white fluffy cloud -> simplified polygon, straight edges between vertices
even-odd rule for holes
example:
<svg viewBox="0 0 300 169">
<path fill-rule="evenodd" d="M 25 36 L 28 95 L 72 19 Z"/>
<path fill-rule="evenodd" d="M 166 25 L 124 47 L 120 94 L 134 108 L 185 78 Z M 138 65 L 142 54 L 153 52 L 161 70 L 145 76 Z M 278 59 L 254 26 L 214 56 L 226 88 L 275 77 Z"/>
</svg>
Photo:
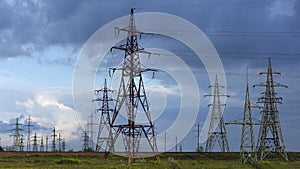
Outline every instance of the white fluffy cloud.
<svg viewBox="0 0 300 169">
<path fill-rule="evenodd" d="M 77 133 L 80 128 L 79 122 L 78 122 L 75 110 L 74 109 L 59 102 L 55 97 L 49 95 L 38 93 L 33 99 L 29 98 L 25 102 L 20 101 L 16 101 L 16 105 L 27 113 L 31 115 L 33 121 L 37 122 L 41 126 L 49 128 L 56 127 L 57 131 L 62 133 L 63 137 L 70 141 L 75 140 L 81 137 L 73 133 Z"/>
</svg>

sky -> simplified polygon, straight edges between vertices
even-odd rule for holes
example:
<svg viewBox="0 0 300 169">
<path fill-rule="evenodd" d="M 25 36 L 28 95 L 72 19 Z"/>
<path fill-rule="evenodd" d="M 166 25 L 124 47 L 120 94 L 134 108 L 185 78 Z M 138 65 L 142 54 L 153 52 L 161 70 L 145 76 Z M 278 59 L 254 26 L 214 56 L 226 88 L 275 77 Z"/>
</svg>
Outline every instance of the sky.
<svg viewBox="0 0 300 169">
<path fill-rule="evenodd" d="M 182 18 L 190 22 L 203 31 L 214 46 L 220 57 L 226 74 L 227 92 L 230 96 L 227 100 L 224 116 L 225 121 L 233 121 L 242 117 L 243 105 L 245 94 L 245 78 L 246 65 L 249 69 L 249 79 L 251 100 L 254 104 L 264 88 L 252 88 L 252 85 L 265 81 L 265 77 L 257 74 L 262 71 L 266 71 L 268 56 L 272 59 L 273 69 L 282 73 L 275 81 L 288 85 L 287 89 L 278 89 L 276 93 L 283 98 L 283 104 L 278 106 L 284 140 L 288 151 L 300 151 L 300 141 L 298 124 L 300 119 L 298 107 L 300 91 L 298 87 L 300 83 L 300 57 L 300 30 L 300 0 L 267 0 L 263 1 L 251 0 L 240 1 L 234 0 L 223 1 L 217 0 L 160 1 L 156 0 L 146 2 L 135 0 L 116 1 L 88 0 L 3 0 L 0 4 L 0 98 L 1 146 L 8 146 L 12 144 L 11 127 L 17 117 L 24 123 L 29 114 L 36 125 L 36 131 L 40 137 L 50 136 L 53 126 L 57 129 L 67 141 L 68 148 L 78 150 L 82 147 L 82 127 L 77 118 L 72 91 L 74 72 L 77 58 L 88 39 L 100 28 L 111 21 L 129 14 L 130 8 L 136 8 L 136 13 L 151 12 L 158 12 L 171 14 Z M 195 62 L 195 57 L 187 47 L 174 41 L 173 39 L 162 36 L 147 36 L 141 41 L 141 45 L 147 48 L 159 47 L 172 52 L 177 55 L 191 67 L 197 80 L 200 94 L 200 109 L 196 120 L 203 124 L 209 110 L 207 106 L 211 100 L 202 96 L 210 92 L 208 75 L 203 65 L 199 60 Z M 173 79 L 161 73 L 157 73 L 154 79 L 151 78 L 152 74 L 145 75 L 146 84 L 154 99 L 160 95 L 166 98 L 167 105 L 163 114 L 157 115 L 157 130 L 161 133 L 175 120 L 177 107 L 180 99 L 177 94 L 178 90 Z M 233 126 L 227 126 L 229 144 L 232 151 L 238 151 L 241 127 Z M 197 143 L 196 123 L 194 127 L 180 143 L 185 151 L 195 151 Z M 99 66 L 99 73 L 96 78 L 95 88 L 102 86 L 105 73 L 105 62 Z M 260 119 L 259 110 L 253 110 L 254 117 Z M 121 59 L 115 59 L 110 66 L 117 66 Z M 162 107 L 156 106 L 153 110 L 161 111 Z M 187 36 L 192 36 L 187 32 L 181 32 Z M 87 116 L 91 112 L 80 112 Z M 167 140 L 174 141 L 173 135 Z M 258 127 L 254 126 L 257 136 Z M 156 67 L 155 61 L 151 66 Z M 116 51 L 112 55 L 119 55 Z"/>
</svg>

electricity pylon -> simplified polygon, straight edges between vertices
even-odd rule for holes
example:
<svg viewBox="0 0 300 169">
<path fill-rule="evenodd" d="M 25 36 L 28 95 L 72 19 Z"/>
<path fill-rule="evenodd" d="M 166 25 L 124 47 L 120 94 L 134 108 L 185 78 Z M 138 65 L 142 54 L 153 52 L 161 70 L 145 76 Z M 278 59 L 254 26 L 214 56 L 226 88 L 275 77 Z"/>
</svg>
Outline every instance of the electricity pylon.
<svg viewBox="0 0 300 169">
<path fill-rule="evenodd" d="M 143 80 L 142 76 L 142 72 L 148 71 L 151 69 L 142 68 L 139 54 L 142 53 L 151 54 L 138 45 L 138 37 L 144 33 L 137 30 L 135 24 L 134 13 L 134 9 L 131 9 L 129 26 L 125 28 L 117 28 L 118 31 L 123 31 L 128 33 L 125 46 L 123 45 L 116 47 L 112 47 L 112 49 L 122 50 L 125 51 L 124 59 L 122 67 L 112 69 L 115 70 L 120 70 L 122 73 L 120 84 L 117 95 L 115 106 L 114 113 L 112 117 L 112 126 L 114 130 L 113 137 L 113 142 L 109 146 L 109 151 L 112 151 L 115 146 L 114 146 L 117 139 L 120 134 L 123 136 L 124 145 L 125 149 L 128 159 L 128 164 L 131 164 L 138 155 L 140 144 L 141 137 L 147 139 L 147 144 L 149 144 L 150 151 L 153 153 L 157 153 L 157 148 L 155 135 L 153 122 L 152 122 L 147 98 Z M 120 112 L 125 110 L 127 114 L 127 122 L 117 122 L 117 117 L 119 117 Z M 137 112 L 138 113 L 145 116 L 148 122 L 141 124 L 136 121 Z"/>
<path fill-rule="evenodd" d="M 227 124 L 231 124 L 242 125 L 242 130 L 240 146 L 240 162 L 243 164 L 248 163 L 246 162 L 254 163 L 257 161 L 257 157 L 256 148 L 254 137 L 253 125 L 258 125 L 261 123 L 257 122 L 253 122 L 252 113 L 252 108 L 259 108 L 259 106 L 252 106 L 250 102 L 250 98 L 248 80 L 248 68 L 246 71 L 246 92 L 244 105 L 243 118 L 242 120 L 236 120 L 232 122 L 224 123 Z"/>
<path fill-rule="evenodd" d="M 62 138 L 60 132 L 58 135 L 58 140 L 57 138 L 58 142 L 58 151 L 61 152 L 62 150 L 62 144 L 61 144 L 63 139 Z"/>
<path fill-rule="evenodd" d="M 66 142 L 64 138 L 62 141 L 62 152 L 65 152 L 66 150 Z"/>
<path fill-rule="evenodd" d="M 45 151 L 44 148 L 44 142 L 43 137 L 42 135 L 40 142 L 40 152 L 44 152 Z"/>
<path fill-rule="evenodd" d="M 94 119 L 95 117 L 94 112 L 93 110 L 89 116 L 88 115 L 89 121 L 87 124 L 87 131 L 86 131 L 89 136 L 88 148 L 89 146 L 89 151 L 94 151 L 94 126 L 98 124 L 94 123 Z"/>
<path fill-rule="evenodd" d="M 38 151 L 38 138 L 36 134 L 36 132 L 32 138 L 33 138 L 33 150 L 31 151 L 36 152 Z"/>
<path fill-rule="evenodd" d="M 54 133 L 50 136 L 53 138 L 52 143 L 52 152 L 55 152 L 56 150 L 56 139 L 57 135 L 55 129 L 55 127 L 54 127 L 52 132 Z"/>
<path fill-rule="evenodd" d="M 46 136 L 46 152 L 48 152 L 48 136 Z"/>
<path fill-rule="evenodd" d="M 208 138 L 206 142 L 206 146 L 205 151 L 208 152 L 212 152 L 216 141 L 219 143 L 220 148 L 222 152 L 229 152 L 229 148 L 224 121 L 222 113 L 222 107 L 226 105 L 222 103 L 220 97 L 230 97 L 226 94 L 222 94 L 219 92 L 219 88 L 224 88 L 224 86 L 220 86 L 218 82 L 218 78 L 216 74 L 215 79 L 215 83 L 216 84 L 209 86 L 214 88 L 214 93 L 212 94 L 204 95 L 204 97 L 211 96 L 213 97 L 213 103 L 212 103 L 208 105 L 213 107 L 212 108 L 211 119 L 208 134 Z"/>
<path fill-rule="evenodd" d="M 287 88 L 287 86 L 273 81 L 273 75 L 280 75 L 281 73 L 272 70 L 271 60 L 272 59 L 268 58 L 268 68 L 267 72 L 261 72 L 260 75 L 267 75 L 267 81 L 253 86 L 260 86 L 265 87 L 265 92 L 261 92 L 262 96 L 258 99 L 258 103 L 263 104 L 261 123 L 259 132 L 257 148 L 261 160 L 265 158 L 268 154 L 276 152 L 282 155 L 282 156 L 287 162 L 288 160 L 287 152 L 286 152 L 279 118 L 277 106 L 277 103 L 282 103 L 282 97 L 276 97 L 275 87 L 283 87 Z"/>
<path fill-rule="evenodd" d="M 89 145 L 90 140 L 89 142 L 90 139 L 88 134 L 87 131 L 84 131 L 83 142 L 82 150 L 85 152 L 90 151 L 92 150 L 90 148 Z"/>
<path fill-rule="evenodd" d="M 95 91 L 95 95 L 99 98 L 94 99 L 93 102 L 96 101 L 98 101 L 102 103 L 101 107 L 95 111 L 101 113 L 100 116 L 99 128 L 98 133 L 96 147 L 96 151 L 100 151 L 101 147 L 106 153 L 108 150 L 108 145 L 111 145 L 112 140 L 113 140 L 112 136 L 111 119 L 111 114 L 113 113 L 114 109 L 110 108 L 110 102 L 114 101 L 113 100 L 109 95 L 108 93 L 110 93 L 114 91 L 112 90 L 107 87 L 107 82 L 105 78 L 104 86 L 102 89 L 96 90 Z M 111 148 L 113 152 L 114 151 L 113 144 Z M 102 97 L 99 96 L 100 93 L 102 93 Z"/>
<path fill-rule="evenodd" d="M 23 137 L 20 133 L 21 130 L 23 130 L 19 127 L 23 124 L 20 124 L 18 118 L 16 118 L 16 121 L 14 125 L 15 126 L 14 130 L 13 128 L 14 134 L 10 135 L 14 138 L 13 139 L 12 151 L 22 151 L 23 143 Z"/>
<path fill-rule="evenodd" d="M 33 125 L 32 126 L 31 121 L 30 114 L 27 120 L 27 124 L 25 124 L 25 127 L 27 127 L 27 148 L 26 146 L 27 150 L 28 151 L 32 151 L 30 150 L 31 148 L 31 135 L 30 137 L 31 132 L 31 128 Z"/>
</svg>

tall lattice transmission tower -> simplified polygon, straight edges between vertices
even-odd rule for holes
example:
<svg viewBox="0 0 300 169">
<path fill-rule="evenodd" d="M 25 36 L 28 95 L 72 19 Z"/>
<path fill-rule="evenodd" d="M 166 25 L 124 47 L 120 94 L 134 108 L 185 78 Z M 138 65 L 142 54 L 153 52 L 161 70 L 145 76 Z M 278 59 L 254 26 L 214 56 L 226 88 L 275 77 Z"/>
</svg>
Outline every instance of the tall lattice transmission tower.
<svg viewBox="0 0 300 169">
<path fill-rule="evenodd" d="M 66 150 L 66 142 L 64 138 L 62 141 L 62 152 L 65 152 Z"/>
<path fill-rule="evenodd" d="M 101 147 L 106 153 L 108 150 L 108 145 L 111 145 L 112 139 L 111 117 L 112 112 L 113 114 L 114 109 L 110 108 L 110 102 L 114 101 L 113 100 L 109 95 L 108 93 L 110 93 L 114 91 L 112 90 L 107 87 L 107 82 L 105 78 L 104 86 L 102 89 L 96 90 L 95 89 L 95 94 L 97 98 L 93 100 L 93 102 L 95 101 L 100 102 L 102 103 L 99 109 L 96 110 L 96 111 L 101 113 L 100 116 L 99 128 L 98 133 L 96 147 L 96 151 L 100 151 Z M 111 147 L 112 151 L 114 151 L 114 149 L 115 148 Z M 98 96 L 102 93 L 102 97 Z"/>
<path fill-rule="evenodd" d="M 46 152 L 48 152 L 48 136 L 46 136 Z"/>
<path fill-rule="evenodd" d="M 211 94 L 205 95 L 204 97 L 210 96 L 213 97 L 213 103 L 212 103 L 208 105 L 212 107 L 211 118 L 208 134 L 208 138 L 206 142 L 205 152 L 212 152 L 214 148 L 215 142 L 217 141 L 219 145 L 222 152 L 229 152 L 229 148 L 226 131 L 225 125 L 222 113 L 223 107 L 225 104 L 221 102 L 221 97 L 229 97 L 228 95 L 220 93 L 219 88 L 224 88 L 224 86 L 220 86 L 218 82 L 218 78 L 216 74 L 215 79 L 215 84 L 209 87 L 213 87 L 213 91 L 215 91 Z"/>
<path fill-rule="evenodd" d="M 31 151 L 31 127 L 34 126 L 30 123 L 32 122 L 30 115 L 29 116 L 27 120 L 27 124 L 23 125 L 26 127 L 27 127 L 27 146 L 26 147 L 27 151 Z"/>
<path fill-rule="evenodd" d="M 94 126 L 98 125 L 95 123 L 94 122 L 95 117 L 94 112 L 93 110 L 89 116 L 88 115 L 89 122 L 87 124 L 87 133 L 89 137 L 88 148 L 89 146 L 89 151 L 94 151 Z"/>
<path fill-rule="evenodd" d="M 23 137 L 20 132 L 20 131 L 24 129 L 21 129 L 20 126 L 23 125 L 19 123 L 19 119 L 17 117 L 16 119 L 16 123 L 15 121 L 13 132 L 14 130 L 14 134 L 10 135 L 14 138 L 13 139 L 12 151 L 22 151 L 23 145 Z"/>
<path fill-rule="evenodd" d="M 87 151 L 91 151 L 91 150 L 89 146 L 90 138 L 87 131 L 84 131 L 83 142 L 82 151 L 87 152 Z"/>
<path fill-rule="evenodd" d="M 58 151 L 61 152 L 62 150 L 62 144 L 61 144 L 63 139 L 62 138 L 60 132 L 58 135 L 58 140 L 57 138 L 58 142 Z"/>
<path fill-rule="evenodd" d="M 147 98 L 142 75 L 142 72 L 148 71 L 151 69 L 142 68 L 140 57 L 140 53 L 144 53 L 151 54 L 145 51 L 138 43 L 138 36 L 144 33 L 136 30 L 134 15 L 134 9 L 131 9 L 130 16 L 129 26 L 125 28 L 117 28 L 118 31 L 123 31 L 128 33 L 126 43 L 127 44 L 116 47 L 112 47 L 112 49 L 122 50 L 125 51 L 124 59 L 121 67 L 112 70 L 120 70 L 122 74 L 119 87 L 116 98 L 114 113 L 112 117 L 112 126 L 115 132 L 111 135 L 113 135 L 113 142 L 109 146 L 109 151 L 111 151 L 115 148 L 115 143 L 120 134 L 123 136 L 124 145 L 125 149 L 128 159 L 128 165 L 135 161 L 133 160 L 138 157 L 139 153 L 137 152 L 146 151 L 156 153 L 157 151 L 157 147 L 155 135 L 153 122 L 152 122 Z M 116 120 L 120 115 L 120 111 L 126 111 L 127 117 L 127 122 L 119 122 Z M 137 113 L 146 117 L 147 121 L 142 124 L 137 122 L 136 119 Z M 146 144 L 148 145 L 150 150 L 141 150 L 140 144 L 141 138 L 143 134 L 143 141 L 147 140 L 142 148 L 146 148 Z"/>
<path fill-rule="evenodd" d="M 38 138 L 36 134 L 36 132 L 32 138 L 33 138 L 33 152 L 37 152 L 38 150 Z"/>
<path fill-rule="evenodd" d="M 52 152 L 58 151 L 56 149 L 56 140 L 57 134 L 56 133 L 55 126 L 52 131 L 54 133 L 51 135 L 52 139 L 52 145 L 51 149 L 52 147 Z"/>
<path fill-rule="evenodd" d="M 40 142 L 40 152 L 44 152 L 45 151 L 44 148 L 44 142 L 43 137 L 42 135 Z"/>
<path fill-rule="evenodd" d="M 253 86 L 260 86 L 265 87 L 265 92 L 261 92 L 262 96 L 258 99 L 258 103 L 263 104 L 261 123 L 259 133 L 257 147 L 258 152 L 260 155 L 260 159 L 264 159 L 268 154 L 276 152 L 281 154 L 284 159 L 288 161 L 288 156 L 286 151 L 281 128 L 278 111 L 277 107 L 277 103 L 282 103 L 282 98 L 276 96 L 275 87 L 283 87 L 287 88 L 287 86 L 273 81 L 273 75 L 280 75 L 281 73 L 272 70 L 271 60 L 272 59 L 268 58 L 268 68 L 267 72 L 261 72 L 260 75 L 267 75 L 267 81 Z"/>
<path fill-rule="evenodd" d="M 259 106 L 255 106 L 251 105 L 250 98 L 249 90 L 248 77 L 248 69 L 247 67 L 246 74 L 246 92 L 244 106 L 243 115 L 243 119 L 239 120 L 236 120 L 232 122 L 224 123 L 227 124 L 231 124 L 242 125 L 242 131 L 240 145 L 240 161 L 243 165 L 244 164 L 248 162 L 252 163 L 257 161 L 256 146 L 254 138 L 254 134 L 253 125 L 259 125 L 260 123 L 257 119 L 255 123 L 252 116 L 252 108 L 259 108 Z"/>
</svg>

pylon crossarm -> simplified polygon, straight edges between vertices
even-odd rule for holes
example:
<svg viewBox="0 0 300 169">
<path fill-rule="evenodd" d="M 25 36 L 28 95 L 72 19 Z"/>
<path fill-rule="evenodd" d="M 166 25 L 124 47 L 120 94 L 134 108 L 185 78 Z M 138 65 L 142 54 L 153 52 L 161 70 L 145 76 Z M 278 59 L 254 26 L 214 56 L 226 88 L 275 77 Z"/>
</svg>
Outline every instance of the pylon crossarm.
<svg viewBox="0 0 300 169">
<path fill-rule="evenodd" d="M 266 75 L 270 74 L 277 75 L 281 75 L 281 73 L 280 72 L 276 72 L 272 71 L 273 72 L 260 72 L 259 75 L 261 75 L 266 74 Z"/>
</svg>

